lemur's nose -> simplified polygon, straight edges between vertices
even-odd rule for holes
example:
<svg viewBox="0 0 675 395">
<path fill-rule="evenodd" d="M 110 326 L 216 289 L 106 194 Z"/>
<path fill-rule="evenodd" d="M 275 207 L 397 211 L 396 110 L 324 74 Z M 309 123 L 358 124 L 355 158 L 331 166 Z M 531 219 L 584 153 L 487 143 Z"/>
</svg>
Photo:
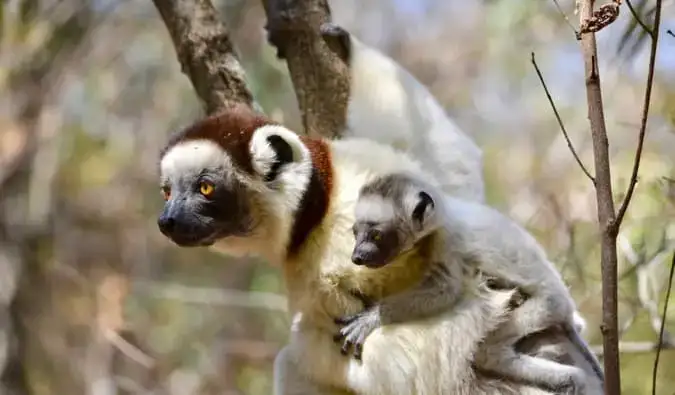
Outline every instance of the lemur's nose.
<svg viewBox="0 0 675 395">
<path fill-rule="evenodd" d="M 158 226 L 160 230 L 163 234 L 168 234 L 172 232 L 175 226 L 175 219 L 171 216 L 167 215 L 163 215 L 159 217 L 158 222 Z"/>
<path fill-rule="evenodd" d="M 352 255 L 351 259 L 354 264 L 359 265 L 363 265 L 364 263 L 364 259 L 362 255 L 361 257 L 361 254 L 356 253 Z"/>
</svg>

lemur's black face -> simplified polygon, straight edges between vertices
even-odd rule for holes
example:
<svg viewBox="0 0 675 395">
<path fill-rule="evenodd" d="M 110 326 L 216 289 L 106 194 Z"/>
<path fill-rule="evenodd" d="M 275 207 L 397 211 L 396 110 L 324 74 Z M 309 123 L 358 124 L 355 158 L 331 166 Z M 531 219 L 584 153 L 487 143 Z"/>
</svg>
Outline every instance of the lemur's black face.
<svg viewBox="0 0 675 395">
<path fill-rule="evenodd" d="M 351 258 L 353 263 L 371 268 L 379 268 L 384 266 L 393 261 L 402 252 L 403 246 L 398 229 L 390 223 L 384 222 L 357 221 L 353 227 L 353 231 L 355 238 L 355 244 Z"/>
<path fill-rule="evenodd" d="M 167 199 L 164 208 L 158 219 L 158 225 L 161 232 L 177 244 L 181 246 L 203 246 L 210 245 L 219 239 L 230 236 L 244 236 L 251 230 L 252 226 L 247 197 L 244 186 L 235 179 L 228 180 L 222 170 L 204 170 L 201 174 L 181 177 L 162 187 Z"/>
<path fill-rule="evenodd" d="M 245 185 L 232 174 L 232 167 L 227 165 L 227 157 L 223 151 L 203 142 L 196 141 L 183 144 L 174 148 L 165 155 L 161 163 L 162 178 L 161 186 L 166 202 L 163 210 L 158 219 L 158 227 L 164 235 L 180 246 L 208 246 L 220 239 L 231 236 L 243 237 L 253 231 L 254 224 L 251 207 L 250 194 Z"/>
</svg>

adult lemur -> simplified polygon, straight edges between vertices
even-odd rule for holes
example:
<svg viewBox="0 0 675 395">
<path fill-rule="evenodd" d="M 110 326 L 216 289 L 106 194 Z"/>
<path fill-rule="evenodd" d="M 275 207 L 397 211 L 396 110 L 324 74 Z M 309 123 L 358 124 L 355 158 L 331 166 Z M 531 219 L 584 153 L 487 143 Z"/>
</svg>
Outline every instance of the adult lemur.
<svg viewBox="0 0 675 395">
<path fill-rule="evenodd" d="M 158 221 L 161 231 L 179 246 L 210 246 L 232 255 L 256 254 L 282 266 L 293 323 L 290 341 L 275 363 L 278 372 L 290 371 L 300 379 L 297 384 L 280 375 L 277 393 L 300 393 L 304 390 L 332 394 L 350 391 L 360 394 L 503 394 L 507 393 L 542 394 L 549 392 L 526 386 L 475 375 L 468 365 L 475 346 L 455 325 L 456 309 L 418 322 L 383 328 L 372 333 L 361 362 L 343 356 L 333 342 L 334 318 L 359 312 L 363 307 L 360 299 L 353 296 L 352 291 L 364 291 L 373 298 L 379 299 L 411 287 L 423 277 L 427 261 L 417 253 L 405 254 L 387 267 L 375 271 L 351 264 L 353 210 L 361 186 L 378 175 L 394 171 L 424 172 L 417 162 L 387 146 L 363 139 L 329 141 L 301 137 L 242 106 L 199 121 L 176 134 L 162 151 L 160 165 L 162 190 L 167 201 Z M 481 313 L 481 309 L 497 311 L 511 299 L 508 292 L 477 296 L 470 300 L 488 300 L 467 312 L 485 320 L 466 319 L 475 326 L 486 326 L 497 318 Z M 470 354 L 454 358 L 452 354 L 463 350 Z M 480 332 L 480 328 L 465 327 L 463 331 Z"/>
<path fill-rule="evenodd" d="M 371 268 L 385 267 L 398 256 L 423 243 L 429 250 L 429 271 L 424 281 L 417 286 L 378 301 L 359 314 L 337 320 L 346 326 L 339 332 L 344 339 L 343 352 L 353 345 L 357 359 L 368 334 L 382 325 L 416 320 L 453 307 L 462 292 L 462 278 L 466 269 L 476 268 L 496 282 L 523 290 L 528 299 L 513 312 L 508 323 L 499 327 L 479 350 L 476 359 L 477 367 L 507 377 L 577 394 L 585 393 L 585 372 L 579 368 L 517 352 L 515 346 L 521 338 L 559 324 L 594 367 L 599 379 L 605 380 L 599 363 L 573 325 L 574 302 L 558 272 L 534 239 L 512 220 L 485 205 L 447 196 L 421 177 L 403 173 L 391 173 L 376 178 L 362 186 L 355 210 L 356 219 L 353 230 L 356 242 L 352 256 L 353 263 Z"/>
</svg>

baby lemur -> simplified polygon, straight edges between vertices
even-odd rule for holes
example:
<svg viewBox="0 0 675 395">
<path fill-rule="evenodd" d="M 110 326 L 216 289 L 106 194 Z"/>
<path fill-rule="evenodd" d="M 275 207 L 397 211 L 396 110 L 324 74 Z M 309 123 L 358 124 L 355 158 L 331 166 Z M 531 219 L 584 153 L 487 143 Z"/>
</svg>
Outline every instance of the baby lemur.
<svg viewBox="0 0 675 395">
<path fill-rule="evenodd" d="M 353 345 L 357 359 L 366 338 L 373 330 L 383 325 L 428 317 L 450 308 L 457 302 L 462 292 L 462 277 L 466 270 L 478 270 L 498 288 L 517 287 L 526 295 L 526 300 L 514 310 L 512 318 L 493 333 L 475 357 L 476 368 L 513 379 L 570 393 L 584 393 L 584 371 L 576 367 L 517 352 L 514 346 L 524 336 L 559 325 L 593 367 L 599 378 L 605 380 L 599 363 L 573 325 L 574 302 L 560 275 L 533 238 L 512 220 L 487 206 L 443 195 L 438 189 L 416 176 L 402 173 L 393 173 L 376 178 L 362 187 L 357 203 L 353 230 L 356 241 L 352 256 L 354 264 L 374 269 L 385 266 L 414 246 L 428 249 L 430 266 L 426 278 L 415 287 L 372 303 L 368 302 L 368 295 L 362 295 L 366 309 L 361 313 L 335 320 L 342 327 L 335 340 L 342 341 L 344 354 Z"/>
</svg>

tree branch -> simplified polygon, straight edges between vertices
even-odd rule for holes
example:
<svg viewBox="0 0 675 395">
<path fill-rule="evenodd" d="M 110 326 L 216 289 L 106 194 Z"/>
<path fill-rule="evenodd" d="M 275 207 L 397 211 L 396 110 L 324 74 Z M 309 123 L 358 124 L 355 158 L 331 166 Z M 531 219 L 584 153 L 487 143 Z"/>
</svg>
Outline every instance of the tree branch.
<svg viewBox="0 0 675 395">
<path fill-rule="evenodd" d="M 230 40 L 227 29 L 219 20 L 216 10 L 209 0 L 153 0 L 172 38 L 183 73 L 188 76 L 207 113 L 213 113 L 230 107 L 238 103 L 244 103 L 252 107 L 257 107 L 251 93 L 246 86 L 245 73 L 239 62 L 238 57 Z"/>
<path fill-rule="evenodd" d="M 656 389 L 657 373 L 661 350 L 664 344 L 664 335 L 666 318 L 672 286 L 673 279 L 675 272 L 675 253 L 673 253 L 673 257 L 671 263 L 668 286 L 665 298 L 664 307 L 662 316 L 658 342 L 657 345 L 652 378 L 652 394 L 656 395 Z M 660 7 L 660 0 L 657 1 L 659 9 L 657 9 L 657 19 Z M 654 31 L 657 31 L 656 27 Z"/>
<path fill-rule="evenodd" d="M 604 368 L 606 376 L 605 391 L 607 395 L 621 394 L 619 361 L 617 305 L 617 268 L 616 231 L 613 225 L 615 217 L 615 212 L 613 200 L 608 145 L 601 89 L 601 82 L 597 59 L 597 51 L 595 33 L 582 30 L 581 41 L 584 63 L 588 112 L 592 136 L 595 166 L 596 192 L 596 198 L 599 224 L 601 236 L 601 265 L 603 300 L 603 309 L 601 330 L 603 334 L 604 360 Z M 593 16 L 593 0 L 583 0 L 581 4 L 580 21 L 581 26 L 586 26 Z"/>
<path fill-rule="evenodd" d="M 670 30 L 667 30 L 667 34 L 668 34 L 673 37 L 675 38 L 675 34 L 672 30 L 668 29 Z"/>
<path fill-rule="evenodd" d="M 596 182 L 594 178 L 587 169 L 581 160 L 573 146 L 568 134 L 566 130 L 563 122 L 558 112 L 554 102 L 550 94 L 542 74 L 536 62 L 535 55 L 534 51 L 531 54 L 531 61 L 533 65 L 541 83 L 544 89 L 549 102 L 553 110 L 559 125 L 569 148 L 575 159 L 585 174 L 591 181 L 595 186 Z"/>
<path fill-rule="evenodd" d="M 576 30 L 574 26 L 569 19 L 565 13 L 562 9 L 558 1 L 559 0 L 552 0 L 555 5 L 558 11 L 572 30 L 577 38 L 577 40 L 580 36 L 580 33 Z"/>
<path fill-rule="evenodd" d="M 267 27 L 270 43 L 277 48 L 278 56 L 286 60 L 302 116 L 303 125 L 307 134 L 329 137 L 340 137 L 346 123 L 346 113 L 349 96 L 349 70 L 347 64 L 330 48 L 321 35 L 320 27 L 323 23 L 330 22 L 330 11 L 327 0 L 262 0 L 268 20 Z"/>
<path fill-rule="evenodd" d="M 662 4 L 662 0 L 657 0 L 655 13 L 654 26 L 651 30 L 643 26 L 651 38 L 650 58 L 643 107 L 642 116 L 638 140 L 631 177 L 627 191 L 623 201 L 620 207 L 614 225 L 617 233 L 630 202 L 638 180 L 638 174 L 647 126 L 655 66 L 660 26 Z"/>
<path fill-rule="evenodd" d="M 631 1 L 630 0 L 626 0 L 627 5 L 637 23 L 651 36 L 653 36 L 653 31 L 642 21 L 637 12 L 632 5 Z"/>
</svg>

